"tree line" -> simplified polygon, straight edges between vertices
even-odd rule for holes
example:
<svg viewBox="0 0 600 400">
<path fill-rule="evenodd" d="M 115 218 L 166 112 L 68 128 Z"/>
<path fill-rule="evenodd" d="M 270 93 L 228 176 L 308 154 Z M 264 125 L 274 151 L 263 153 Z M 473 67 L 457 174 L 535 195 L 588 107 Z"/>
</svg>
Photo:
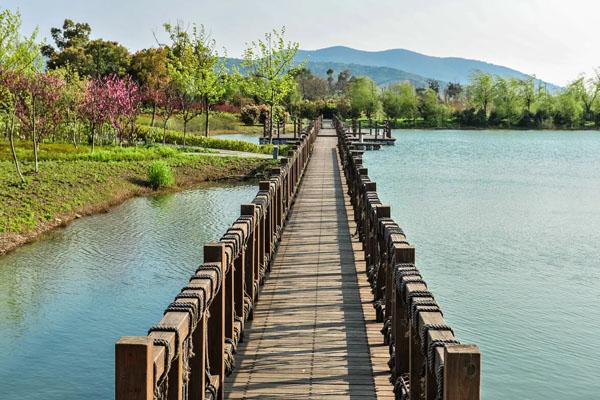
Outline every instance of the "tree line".
<svg viewBox="0 0 600 400">
<path fill-rule="evenodd" d="M 347 89 L 333 100 L 336 109 L 344 118 L 355 119 L 363 117 L 369 118 L 389 118 L 399 127 L 477 128 L 569 129 L 600 128 L 600 70 L 592 77 L 582 76 L 561 89 L 551 90 L 544 84 L 532 77 L 526 79 L 508 78 L 475 71 L 467 85 L 452 83 L 442 86 L 439 81 L 429 80 L 427 87 L 416 87 L 409 82 L 399 82 L 380 89 L 369 77 L 350 77 L 347 81 Z M 314 77 L 322 81 L 322 88 L 327 83 L 325 79 Z"/>
<path fill-rule="evenodd" d="M 32 142 L 36 174 L 39 168 L 37 155 L 40 143 L 47 141 L 71 141 L 75 147 L 82 143 L 90 144 L 92 152 L 97 143 L 127 145 L 142 140 L 147 129 L 137 123 L 142 111 L 151 115 L 151 128 L 160 122 L 165 139 L 168 121 L 175 115 L 182 119 L 184 146 L 189 123 L 200 115 L 204 115 L 204 134 L 209 135 L 210 110 L 217 104 L 265 104 L 269 110 L 268 119 L 283 118 L 282 103 L 295 84 L 293 60 L 299 44 L 285 39 L 285 29 L 275 30 L 250 44 L 244 55 L 242 75 L 237 68 L 230 68 L 215 42 L 201 25 L 163 24 L 168 42 L 132 53 L 117 42 L 91 38 L 90 24 L 65 19 L 63 26 L 51 29 L 52 45 L 41 42 L 37 30 L 28 36 L 21 34 L 21 15 L 17 12 L 0 9 L 0 124 L 9 143 L 18 175 L 24 183 L 14 143 L 23 140 Z"/>
</svg>

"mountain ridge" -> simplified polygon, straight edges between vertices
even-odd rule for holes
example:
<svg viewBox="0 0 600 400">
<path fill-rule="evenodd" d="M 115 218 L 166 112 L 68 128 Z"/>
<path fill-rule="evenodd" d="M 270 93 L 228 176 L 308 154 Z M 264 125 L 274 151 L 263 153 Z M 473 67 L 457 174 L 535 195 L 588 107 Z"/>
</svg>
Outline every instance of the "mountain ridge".
<svg viewBox="0 0 600 400">
<path fill-rule="evenodd" d="M 446 57 L 430 56 L 410 50 L 400 48 L 377 51 L 360 50 L 345 46 L 333 46 L 314 50 L 299 50 L 296 58 L 297 62 L 306 61 L 313 63 L 333 63 L 350 64 L 366 66 L 392 68 L 406 73 L 420 76 L 426 79 L 433 79 L 445 82 L 457 82 L 463 84 L 467 84 L 471 75 L 475 72 L 479 71 L 505 77 L 514 77 L 520 79 L 525 79 L 533 76 L 509 67 L 478 60 L 458 57 Z M 537 79 L 538 84 L 544 84 L 551 90 L 559 90 L 560 86 Z"/>
</svg>

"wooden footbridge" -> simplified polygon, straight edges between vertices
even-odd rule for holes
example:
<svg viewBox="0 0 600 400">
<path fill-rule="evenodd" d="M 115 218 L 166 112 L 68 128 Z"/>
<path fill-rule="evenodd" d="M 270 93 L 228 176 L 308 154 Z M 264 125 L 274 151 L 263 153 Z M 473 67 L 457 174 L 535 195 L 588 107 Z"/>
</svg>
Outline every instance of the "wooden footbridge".
<svg viewBox="0 0 600 400">
<path fill-rule="evenodd" d="M 121 337 L 116 345 L 116 400 L 259 399 L 480 399 L 480 354 L 477 346 L 460 344 L 443 318 L 443 314 L 414 263 L 415 251 L 400 228 L 390 217 L 390 207 L 381 204 L 353 138 L 339 122 L 317 120 L 307 128 L 278 168 L 272 169 L 270 179 L 260 182 L 258 192 L 252 203 L 241 205 L 241 214 L 220 240 L 204 246 L 204 262 L 167 308 L 163 318 L 142 337 Z"/>
</svg>

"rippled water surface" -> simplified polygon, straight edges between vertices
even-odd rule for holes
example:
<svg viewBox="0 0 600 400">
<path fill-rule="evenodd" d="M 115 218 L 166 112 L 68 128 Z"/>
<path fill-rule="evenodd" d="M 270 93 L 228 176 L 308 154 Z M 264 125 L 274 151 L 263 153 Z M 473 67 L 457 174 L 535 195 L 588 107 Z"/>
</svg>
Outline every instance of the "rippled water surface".
<svg viewBox="0 0 600 400">
<path fill-rule="evenodd" d="M 367 152 L 365 159 L 371 178 L 376 181 L 382 201 L 391 204 L 394 217 L 417 248 L 417 263 L 445 312 L 445 316 L 462 341 L 480 344 L 483 355 L 483 399 L 600 399 L 600 237 L 600 132 L 514 132 L 396 131 L 397 144 L 378 152 Z"/>
<path fill-rule="evenodd" d="M 84 218 L 63 229 L 53 232 L 46 238 L 0 258 L 0 400 L 42 399 L 47 400 L 88 399 L 112 399 L 114 395 L 114 344 L 120 335 L 144 335 L 149 327 L 160 319 L 164 309 L 202 261 L 202 246 L 212 240 L 218 240 L 224 231 L 239 215 L 240 204 L 251 201 L 257 190 L 256 185 L 229 185 L 199 189 L 158 197 L 133 199 L 109 213 Z"/>
</svg>

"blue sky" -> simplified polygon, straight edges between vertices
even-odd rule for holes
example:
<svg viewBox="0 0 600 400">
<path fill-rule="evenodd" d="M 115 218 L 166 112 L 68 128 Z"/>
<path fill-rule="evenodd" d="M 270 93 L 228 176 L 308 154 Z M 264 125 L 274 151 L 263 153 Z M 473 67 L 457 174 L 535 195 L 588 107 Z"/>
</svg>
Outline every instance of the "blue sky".
<svg viewBox="0 0 600 400">
<path fill-rule="evenodd" d="M 600 67 L 600 54 L 598 50 L 600 3 L 594 0 L 431 0 L 305 0 L 299 1 L 277 0 L 60 0 L 0 0 L 1 6 L 22 11 L 25 32 L 39 26 L 42 36 L 48 37 L 51 26 L 60 26 L 65 17 L 92 24 L 93 36 L 119 41 L 132 50 L 155 45 L 153 31 L 160 35 L 162 23 L 168 21 L 204 24 L 219 44 L 227 49 L 229 56 L 239 56 L 246 43 L 275 27 L 286 25 L 290 39 L 300 42 L 302 48 L 312 49 L 336 45 L 344 45 L 367 50 L 404 48 L 436 56 L 455 56 L 478 59 L 512 67 L 558 84 L 564 84 L 583 73 L 591 73 L 594 67 Z"/>
</svg>

